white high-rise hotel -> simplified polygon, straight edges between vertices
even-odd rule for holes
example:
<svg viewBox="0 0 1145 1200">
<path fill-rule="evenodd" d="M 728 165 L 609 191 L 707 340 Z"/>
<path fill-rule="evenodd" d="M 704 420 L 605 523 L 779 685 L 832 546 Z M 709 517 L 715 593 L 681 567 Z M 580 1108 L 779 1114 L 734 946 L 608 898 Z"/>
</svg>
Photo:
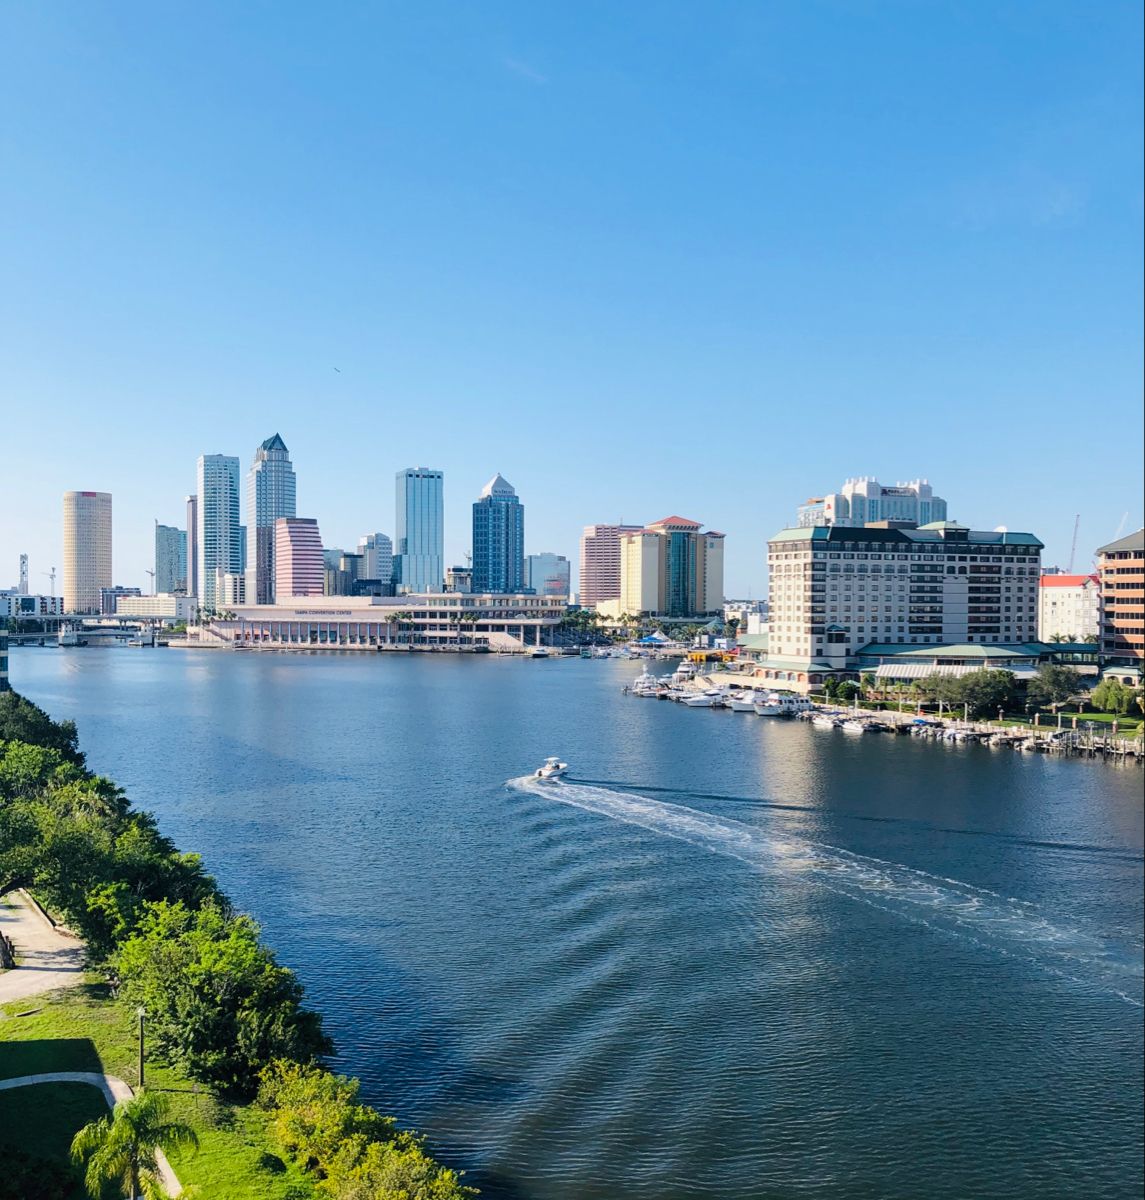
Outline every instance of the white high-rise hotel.
<svg viewBox="0 0 1145 1200">
<path fill-rule="evenodd" d="M 1024 643 L 1037 640 L 1041 542 L 1030 533 L 973 531 L 951 522 L 936 522 L 922 528 L 896 527 L 893 521 L 880 526 L 790 528 L 777 533 L 769 542 L 769 665 L 790 665 L 796 670 L 841 669 L 860 651 L 871 653 L 871 646 L 909 647 L 923 645 Z"/>
<path fill-rule="evenodd" d="M 400 592 L 421 594 L 442 591 L 444 581 L 443 472 L 416 466 L 398 472 L 396 478 L 394 580 Z"/>
<path fill-rule="evenodd" d="M 198 597 L 201 607 L 217 608 L 228 603 L 228 599 L 219 593 L 219 587 L 226 586 L 225 577 L 230 576 L 232 581 L 239 578 L 243 569 L 243 536 L 240 520 L 240 463 L 237 457 L 216 454 L 200 456 L 197 463 L 197 535 L 196 540 Z"/>
<path fill-rule="evenodd" d="M 112 587 L 112 496 L 107 493 L 88 491 L 68 491 L 63 496 L 63 532 L 64 536 L 62 582 L 64 610 L 69 613 L 99 613 L 101 605 L 101 589 Z"/>
<path fill-rule="evenodd" d="M 841 491 L 809 500 L 797 510 L 797 527 L 831 526 L 860 527 L 870 522 L 890 520 L 915 522 L 919 526 L 947 519 L 947 502 L 935 495 L 928 481 L 917 480 L 887 488 L 871 476 L 848 479 Z"/>
<path fill-rule="evenodd" d="M 280 518 L 294 518 L 296 514 L 296 478 L 284 440 L 277 433 L 258 446 L 247 480 L 247 514 L 250 560 L 247 565 L 246 598 L 249 603 L 269 604 L 275 601 L 276 540 L 275 522 Z"/>
</svg>

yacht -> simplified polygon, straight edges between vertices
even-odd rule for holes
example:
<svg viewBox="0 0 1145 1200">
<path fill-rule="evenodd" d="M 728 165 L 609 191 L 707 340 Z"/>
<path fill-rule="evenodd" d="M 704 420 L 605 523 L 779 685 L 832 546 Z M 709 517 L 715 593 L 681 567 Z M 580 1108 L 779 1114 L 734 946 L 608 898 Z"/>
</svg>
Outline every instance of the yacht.
<svg viewBox="0 0 1145 1200">
<path fill-rule="evenodd" d="M 732 694 L 726 701 L 726 707 L 733 711 L 740 712 L 754 712 L 757 701 L 749 694 L 745 693 L 737 694 Z"/>
<path fill-rule="evenodd" d="M 868 726 L 864 721 L 857 719 L 847 719 L 842 724 L 842 728 L 845 732 L 855 734 L 863 734 L 868 732 Z"/>
<path fill-rule="evenodd" d="M 567 774 L 568 764 L 554 756 L 546 759 L 543 765 L 535 771 L 534 777 L 543 780 L 555 780 Z"/>
<path fill-rule="evenodd" d="M 773 692 L 758 698 L 754 705 L 754 710 L 758 715 L 769 716 L 791 717 L 814 710 L 814 705 L 806 696 L 790 693 Z"/>
<path fill-rule="evenodd" d="M 684 705 L 691 707 L 714 707 L 720 698 L 718 692 L 714 689 L 703 692 L 688 694 L 683 697 L 681 701 Z"/>
</svg>

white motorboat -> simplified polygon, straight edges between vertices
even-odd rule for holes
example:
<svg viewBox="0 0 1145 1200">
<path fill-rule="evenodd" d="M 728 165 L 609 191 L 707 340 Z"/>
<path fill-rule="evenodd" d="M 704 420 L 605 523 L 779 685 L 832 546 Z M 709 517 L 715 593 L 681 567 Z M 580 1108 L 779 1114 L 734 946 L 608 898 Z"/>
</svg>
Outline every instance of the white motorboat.
<svg viewBox="0 0 1145 1200">
<path fill-rule="evenodd" d="M 826 713 L 817 713 L 811 718 L 811 722 L 814 727 L 832 729 L 837 728 L 840 724 L 839 720 L 835 717 Z"/>
<path fill-rule="evenodd" d="M 539 779 L 546 780 L 555 780 L 567 774 L 568 764 L 554 756 L 546 759 L 544 764 L 534 772 L 534 776 Z"/>
<path fill-rule="evenodd" d="M 855 734 L 864 734 L 868 732 L 868 726 L 864 721 L 856 719 L 850 719 L 843 722 L 842 728 L 845 732 Z"/>
<path fill-rule="evenodd" d="M 733 694 L 726 701 L 726 707 L 735 712 L 751 712 L 755 711 L 755 706 L 757 702 L 749 695 L 743 694 Z"/>
<path fill-rule="evenodd" d="M 813 711 L 814 705 L 807 697 L 792 693 L 772 692 L 758 699 L 754 706 L 754 710 L 758 715 L 767 716 L 793 717 L 803 713 Z"/>
<path fill-rule="evenodd" d="M 713 691 L 705 691 L 707 692 L 696 693 L 685 695 L 681 701 L 684 705 L 691 707 L 713 707 L 719 698 L 718 694 Z"/>
</svg>

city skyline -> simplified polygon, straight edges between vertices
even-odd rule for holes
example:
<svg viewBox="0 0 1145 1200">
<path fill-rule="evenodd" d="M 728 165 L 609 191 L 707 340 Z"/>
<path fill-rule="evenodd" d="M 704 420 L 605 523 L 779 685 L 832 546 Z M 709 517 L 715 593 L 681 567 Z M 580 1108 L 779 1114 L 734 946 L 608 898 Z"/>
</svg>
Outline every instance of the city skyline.
<svg viewBox="0 0 1145 1200">
<path fill-rule="evenodd" d="M 447 475 L 446 566 L 469 550 L 468 498 L 499 468 L 528 499 L 530 546 L 574 556 L 582 525 L 674 511 L 704 513 L 728 535 L 728 594 L 764 593 L 767 537 L 789 524 L 793 507 L 855 475 L 933 479 L 961 524 L 1033 530 L 1046 544 L 1046 563 L 1066 563 L 1076 514 L 1084 554 L 1142 524 L 1140 454 L 1122 455 L 1094 489 L 1076 451 L 1098 413 L 1102 445 L 1142 443 L 1141 6 L 1039 5 L 1036 35 L 1009 9 L 808 7 L 723 6 L 699 24 L 679 5 L 662 9 L 651 37 L 641 14 L 471 10 L 299 12 L 270 33 L 255 11 L 230 12 L 222 41 L 207 10 L 148 9 L 130 23 L 70 2 L 6 8 L 0 34 L 20 51 L 5 74 L 11 134 L 0 220 L 12 290 L 0 299 L 7 344 L 0 365 L 9 454 L 1 482 L 0 582 L 15 584 L 19 553 L 29 553 L 34 586 L 63 561 L 57 497 L 76 488 L 116 496 L 115 581 L 145 587 L 153 522 L 183 526 L 178 493 L 192 492 L 194 457 L 218 448 L 243 460 L 271 429 L 282 429 L 301 478 L 298 511 L 316 515 L 332 544 L 350 546 L 371 529 L 396 530 L 387 479 L 406 462 L 431 462 Z M 40 455 L 45 416 L 75 433 Z"/>
</svg>

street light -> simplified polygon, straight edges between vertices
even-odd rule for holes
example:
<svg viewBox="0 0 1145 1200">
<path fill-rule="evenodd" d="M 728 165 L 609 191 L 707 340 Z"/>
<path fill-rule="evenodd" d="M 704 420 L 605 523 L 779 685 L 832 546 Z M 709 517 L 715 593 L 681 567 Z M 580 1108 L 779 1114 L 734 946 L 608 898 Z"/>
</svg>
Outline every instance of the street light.
<svg viewBox="0 0 1145 1200">
<path fill-rule="evenodd" d="M 146 1013 L 144 1007 L 141 1006 L 136 1009 L 136 1014 L 138 1018 L 138 1070 L 139 1088 L 141 1092 L 144 1087 L 144 1021 Z"/>
</svg>

